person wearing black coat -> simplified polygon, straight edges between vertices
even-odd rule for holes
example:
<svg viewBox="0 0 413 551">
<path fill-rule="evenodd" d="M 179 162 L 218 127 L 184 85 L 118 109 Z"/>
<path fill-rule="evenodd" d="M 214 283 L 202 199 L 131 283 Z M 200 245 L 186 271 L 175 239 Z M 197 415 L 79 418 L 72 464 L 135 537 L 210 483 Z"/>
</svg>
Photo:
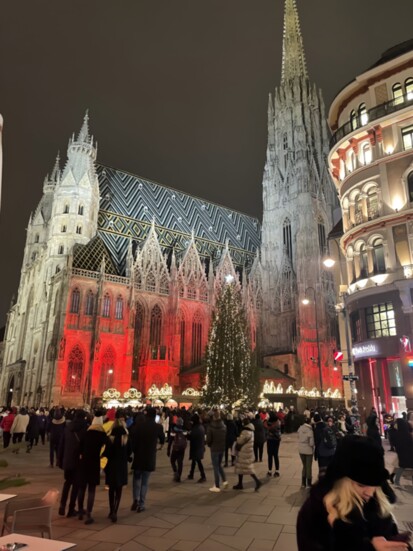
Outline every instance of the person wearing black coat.
<svg viewBox="0 0 413 551">
<path fill-rule="evenodd" d="M 205 471 L 202 462 L 205 451 L 205 430 L 203 426 L 200 422 L 199 414 L 194 414 L 192 418 L 192 427 L 187 437 L 190 443 L 190 449 L 189 458 L 191 461 L 191 465 L 190 472 L 188 476 L 189 481 L 194 479 L 195 465 L 198 465 L 201 477 L 197 482 L 202 483 L 206 481 Z"/>
<path fill-rule="evenodd" d="M 398 458 L 399 466 L 395 471 L 394 484 L 398 486 L 400 483 L 401 477 L 405 469 L 413 469 L 413 437 L 411 432 L 409 423 L 400 417 L 396 422 L 394 426 L 395 429 L 394 434 L 394 444 Z"/>
<path fill-rule="evenodd" d="M 126 423 L 122 413 L 118 412 L 114 423 L 108 436 L 109 440 L 106 446 L 104 454 L 108 460 L 105 468 L 106 478 L 106 482 L 109 487 L 109 505 L 110 511 L 108 516 L 113 522 L 117 522 L 117 514 L 121 499 L 123 486 L 127 485 L 128 481 L 128 463 L 131 459 L 132 452 Z"/>
<path fill-rule="evenodd" d="M 228 467 L 228 450 L 231 450 L 231 466 L 234 466 L 235 462 L 235 457 L 232 453 L 232 449 L 235 442 L 239 434 L 236 423 L 234 422 L 232 414 L 227 414 L 226 418 L 224 422 L 226 427 L 226 445 L 225 452 L 224 467 Z"/>
<path fill-rule="evenodd" d="M 59 444 L 58 461 L 58 466 L 64 470 L 64 481 L 59 509 L 59 515 L 65 516 L 66 504 L 70 493 L 70 497 L 67 518 L 74 517 L 77 513 L 75 509 L 76 501 L 78 496 L 79 484 L 80 445 L 81 440 L 82 440 L 87 429 L 86 415 L 84 411 L 80 409 L 75 412 L 72 422 L 68 422 Z"/>
<path fill-rule="evenodd" d="M 255 431 L 254 432 L 254 454 L 255 462 L 262 462 L 263 458 L 263 450 L 266 439 L 266 433 L 265 428 L 259 414 L 257 413 L 254 420 L 251 421 L 254 426 Z"/>
<path fill-rule="evenodd" d="M 57 460 L 58 452 L 59 448 L 60 440 L 64 432 L 66 420 L 62 413 L 61 409 L 56 409 L 53 413 L 53 417 L 49 425 L 50 439 L 50 467 L 54 466 L 55 455 Z"/>
<path fill-rule="evenodd" d="M 79 485 L 78 502 L 79 520 L 83 520 L 83 516 L 86 514 L 85 524 L 92 524 L 94 521 L 91 515 L 94 504 L 96 488 L 100 483 L 100 461 L 102 449 L 108 442 L 108 438 L 103 427 L 103 416 L 96 413 L 91 425 L 84 434 L 80 442 Z M 88 489 L 87 509 L 84 511 L 84 501 L 86 489 Z"/>
<path fill-rule="evenodd" d="M 34 443 L 38 439 L 39 431 L 37 417 L 35 410 L 33 408 L 29 410 L 29 422 L 27 427 L 26 438 L 27 443 L 28 441 L 26 452 L 30 453 Z"/>
<path fill-rule="evenodd" d="M 165 440 L 165 435 L 161 424 L 156 423 L 156 408 L 149 408 L 146 413 L 144 420 L 140 420 L 131 427 L 130 435 L 133 457 L 132 468 L 134 472 L 133 479 L 133 502 L 130 510 L 140 512 L 145 511 L 145 503 L 149 479 L 151 472 L 155 471 L 156 465 L 156 454 L 158 441 L 163 447 Z"/>
<path fill-rule="evenodd" d="M 389 501 L 386 492 L 388 473 L 385 468 L 383 451 L 372 441 L 364 436 L 353 435 L 345 437 L 339 442 L 335 456 L 327 469 L 326 475 L 311 488 L 310 495 L 300 510 L 297 519 L 297 535 L 298 551 L 384 551 L 392 549 L 411 549 L 405 542 L 404 536 L 399 534 L 397 526 L 391 513 Z M 390 541 L 398 541 L 400 546 L 389 547 Z"/>
<path fill-rule="evenodd" d="M 37 415 L 38 426 L 39 432 L 38 430 L 38 435 L 36 439 L 36 445 L 38 444 L 39 436 L 43 445 L 45 445 L 45 440 L 47 425 L 47 417 L 45 414 L 44 408 L 40 408 L 39 413 L 39 415 Z"/>
<path fill-rule="evenodd" d="M 382 443 L 378 425 L 378 418 L 376 413 L 372 409 L 372 411 L 366 420 L 367 429 L 366 433 L 368 437 L 372 439 L 381 449 L 382 447 Z"/>
</svg>

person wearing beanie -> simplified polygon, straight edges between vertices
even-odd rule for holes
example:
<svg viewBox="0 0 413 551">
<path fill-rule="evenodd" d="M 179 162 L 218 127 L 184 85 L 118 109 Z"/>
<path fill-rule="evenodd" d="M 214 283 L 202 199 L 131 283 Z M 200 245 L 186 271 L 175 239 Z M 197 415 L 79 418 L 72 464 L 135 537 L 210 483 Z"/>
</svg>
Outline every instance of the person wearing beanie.
<svg viewBox="0 0 413 551">
<path fill-rule="evenodd" d="M 403 534 L 398 535 L 398 529 L 391 512 L 391 505 L 386 495 L 388 473 L 385 468 L 383 451 L 372 441 L 364 436 L 350 435 L 339 441 L 335 455 L 328 466 L 325 476 L 312 487 L 308 498 L 300 510 L 297 519 L 297 537 L 298 551 L 328 550 L 333 551 L 377 551 L 410 549 Z"/>
<path fill-rule="evenodd" d="M 205 430 L 202 424 L 201 424 L 199 415 L 195 413 L 192 418 L 192 427 L 187 437 L 190 443 L 190 453 L 189 457 L 191 461 L 191 465 L 190 472 L 188 476 L 188 480 L 193 480 L 194 476 L 195 468 L 197 464 L 201 477 L 197 482 L 202 483 L 206 481 L 206 477 L 202 461 L 204 457 L 205 449 Z"/>
<path fill-rule="evenodd" d="M 92 524 L 94 521 L 91 515 L 94 504 L 96 488 L 100 483 L 100 458 L 102 449 L 108 442 L 108 438 L 103 427 L 103 412 L 96 410 L 92 423 L 83 436 L 80 442 L 79 452 L 80 456 L 79 473 L 78 512 L 79 520 L 83 520 L 84 515 L 86 515 L 85 524 Z M 87 508 L 84 511 L 84 501 L 86 490 L 88 490 Z"/>
</svg>

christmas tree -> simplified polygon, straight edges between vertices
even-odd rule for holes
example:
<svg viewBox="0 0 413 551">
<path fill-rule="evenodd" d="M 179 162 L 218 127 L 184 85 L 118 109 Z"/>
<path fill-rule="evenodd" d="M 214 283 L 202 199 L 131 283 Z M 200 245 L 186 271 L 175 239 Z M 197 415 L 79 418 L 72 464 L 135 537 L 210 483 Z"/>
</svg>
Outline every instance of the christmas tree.
<svg viewBox="0 0 413 551">
<path fill-rule="evenodd" d="M 223 405 L 231 407 L 234 403 L 240 406 L 251 407 L 257 403 L 258 389 L 258 373 L 251 360 L 251 351 L 247 320 L 243 306 L 240 287 L 234 282 L 224 284 L 218 296 L 206 352 L 207 374 L 207 387 L 204 395 L 206 403 L 211 406 Z"/>
</svg>

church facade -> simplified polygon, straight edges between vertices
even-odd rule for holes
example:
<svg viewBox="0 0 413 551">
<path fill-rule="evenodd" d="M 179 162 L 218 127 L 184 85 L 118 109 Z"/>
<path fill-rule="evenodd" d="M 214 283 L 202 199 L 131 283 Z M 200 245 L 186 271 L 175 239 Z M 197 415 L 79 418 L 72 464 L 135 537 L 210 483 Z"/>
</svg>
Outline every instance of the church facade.
<svg viewBox="0 0 413 551">
<path fill-rule="evenodd" d="M 246 215 L 121 171 L 98 164 L 96 147 L 86 115 L 80 132 L 69 141 L 66 164 L 61 171 L 59 158 L 43 186 L 43 196 L 29 222 L 18 296 L 8 315 L 0 390 L 2 403 L 78 405 L 89 402 L 110 387 L 123 392 L 133 386 L 146 394 L 151 386 L 170 385 L 175 393 L 202 385 L 204 355 L 217 290 L 229 274 L 240 281 L 250 326 L 252 347 L 259 351 L 263 366 L 298 388 L 342 388 L 338 373 L 333 371 L 332 353 L 336 345 L 331 304 L 335 299 L 330 278 L 320 268 L 336 200 L 325 162 L 328 148 L 322 96 L 308 78 L 295 0 L 285 0 L 282 82 L 269 102 L 267 159 L 263 183 L 263 223 Z M 303 298 L 310 298 L 310 304 L 302 305 Z"/>
</svg>

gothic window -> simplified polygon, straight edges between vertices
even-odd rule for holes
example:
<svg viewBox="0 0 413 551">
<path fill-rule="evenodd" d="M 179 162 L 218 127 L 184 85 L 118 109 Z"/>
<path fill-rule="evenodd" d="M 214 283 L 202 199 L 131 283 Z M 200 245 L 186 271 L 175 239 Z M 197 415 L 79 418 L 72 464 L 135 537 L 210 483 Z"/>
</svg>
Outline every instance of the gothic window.
<svg viewBox="0 0 413 551">
<path fill-rule="evenodd" d="M 285 154 L 288 150 L 288 137 L 287 133 L 284 133 L 283 136 L 283 148 Z"/>
<path fill-rule="evenodd" d="M 63 245 L 59 245 L 58 250 L 58 254 L 61 255 L 59 254 L 64 254 L 64 247 Z"/>
<path fill-rule="evenodd" d="M 100 373 L 99 390 L 101 394 L 107 389 L 113 387 L 114 374 L 115 362 L 115 353 L 113 347 L 109 345 L 105 350 L 102 356 L 101 368 Z"/>
<path fill-rule="evenodd" d="M 402 129 L 402 135 L 403 145 L 405 150 L 411 149 L 413 146 L 413 125 L 412 125 Z"/>
<path fill-rule="evenodd" d="M 320 254 L 322 255 L 325 253 L 326 249 L 326 238 L 325 227 L 322 221 L 323 220 L 319 220 L 318 225 L 318 237 Z"/>
<path fill-rule="evenodd" d="M 62 233 L 64 233 L 68 230 L 67 229 L 66 225 L 62 225 L 61 230 Z"/>
<path fill-rule="evenodd" d="M 192 300 L 196 299 L 196 288 L 194 283 L 193 280 L 191 280 L 188 285 L 187 290 L 187 298 Z"/>
<path fill-rule="evenodd" d="M 161 279 L 160 284 L 159 290 L 160 294 L 167 295 L 169 294 L 169 284 L 168 279 L 166 274 L 164 274 Z"/>
<path fill-rule="evenodd" d="M 78 314 L 79 313 L 80 299 L 80 292 L 78 288 L 74 288 L 72 292 L 71 299 L 70 313 L 74 313 Z"/>
<path fill-rule="evenodd" d="M 157 348 L 161 343 L 162 321 L 162 313 L 160 307 L 157 305 L 155 305 L 151 312 L 150 327 L 150 334 L 149 343 L 152 348 Z"/>
<path fill-rule="evenodd" d="M 374 273 L 378 274 L 386 272 L 384 253 L 383 242 L 383 238 L 376 238 L 373 242 L 373 259 Z"/>
<path fill-rule="evenodd" d="M 34 243 L 35 241 L 35 243 L 39 243 L 39 234 L 36 234 L 35 237 Z"/>
<path fill-rule="evenodd" d="M 155 277 L 153 273 L 151 272 L 147 275 L 146 282 L 146 290 L 150 292 L 155 292 Z"/>
<path fill-rule="evenodd" d="M 362 159 L 362 163 L 365 165 L 367 165 L 371 163 L 372 159 L 372 151 L 369 144 L 368 143 L 364 143 L 366 144 L 363 144 L 361 152 Z"/>
<path fill-rule="evenodd" d="M 393 102 L 396 105 L 404 102 L 403 94 L 403 90 L 402 87 L 400 83 L 396 83 L 392 86 L 392 90 Z"/>
<path fill-rule="evenodd" d="M 367 109 L 365 103 L 363 103 L 359 105 L 358 113 L 361 125 L 363 126 L 367 124 L 368 120 L 368 116 Z"/>
<path fill-rule="evenodd" d="M 106 318 L 110 317 L 110 312 L 111 302 L 110 295 L 107 293 L 106 293 L 103 298 L 103 304 L 102 313 L 102 317 Z"/>
<path fill-rule="evenodd" d="M 357 120 L 357 116 L 354 110 L 352 110 L 350 115 L 350 119 L 351 129 L 353 130 L 357 129 L 358 124 Z"/>
<path fill-rule="evenodd" d="M 124 319 L 123 318 L 123 300 L 122 296 L 118 296 L 116 300 L 115 309 L 115 319 L 120 320 Z"/>
<path fill-rule="evenodd" d="M 195 366 L 200 365 L 202 357 L 202 316 L 198 311 L 194 316 L 192 326 L 192 365 Z"/>
<path fill-rule="evenodd" d="M 67 214 L 68 212 L 69 214 L 69 205 L 67 204 L 64 205 L 63 213 Z"/>
<path fill-rule="evenodd" d="M 182 368 L 185 364 L 185 344 L 186 330 L 186 326 L 185 319 L 182 313 L 181 312 L 180 321 L 180 365 Z"/>
<path fill-rule="evenodd" d="M 83 353 L 77 344 L 72 350 L 69 356 L 68 363 L 68 368 L 65 392 L 79 392 L 81 388 L 82 374 L 83 373 L 84 361 Z"/>
<path fill-rule="evenodd" d="M 413 99 L 413 78 L 407 78 L 405 82 L 405 89 L 407 100 L 409 101 Z"/>
<path fill-rule="evenodd" d="M 181 284 L 179 287 L 179 297 L 182 298 L 184 297 L 184 286 Z"/>
<path fill-rule="evenodd" d="M 413 201 L 413 171 L 409 173 L 407 178 L 408 188 L 409 201 L 412 203 Z"/>
<path fill-rule="evenodd" d="M 134 344 L 134 348 L 133 369 L 132 378 L 134 381 L 137 377 L 137 373 L 136 368 L 140 365 L 141 361 L 142 341 L 142 337 L 144 321 L 144 310 L 141 304 L 137 302 L 136 307 L 135 327 Z"/>
<path fill-rule="evenodd" d="M 94 296 L 92 291 L 90 289 L 86 296 L 85 312 L 85 316 L 86 315 L 90 316 L 93 315 L 94 307 Z"/>
<path fill-rule="evenodd" d="M 367 252 L 365 244 L 362 244 L 359 249 L 360 271 L 359 277 L 360 279 L 369 277 L 368 276 L 368 267 Z"/>
<path fill-rule="evenodd" d="M 78 210 L 78 215 L 83 215 L 84 213 L 84 207 L 83 205 L 79 205 Z"/>
<path fill-rule="evenodd" d="M 76 229 L 76 233 L 78 234 L 82 234 L 82 228 L 81 226 L 77 226 Z"/>
<path fill-rule="evenodd" d="M 209 301 L 208 300 L 208 291 L 207 287 L 205 283 L 202 283 L 199 292 L 199 300 L 205 302 Z"/>
<path fill-rule="evenodd" d="M 290 219 L 286 218 L 283 225 L 283 246 L 286 253 L 288 257 L 292 260 L 292 239 L 291 224 Z"/>
</svg>

